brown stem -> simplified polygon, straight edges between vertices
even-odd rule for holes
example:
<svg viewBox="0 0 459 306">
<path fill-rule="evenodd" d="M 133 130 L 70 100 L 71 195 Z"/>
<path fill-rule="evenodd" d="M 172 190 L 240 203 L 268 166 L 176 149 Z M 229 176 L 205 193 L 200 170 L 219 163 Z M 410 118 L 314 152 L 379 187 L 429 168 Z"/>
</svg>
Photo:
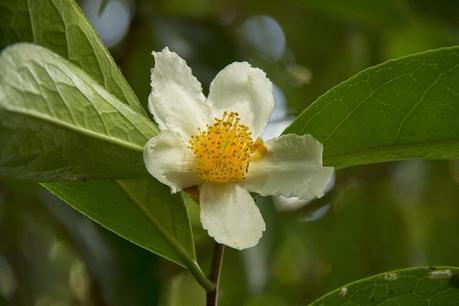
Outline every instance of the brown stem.
<svg viewBox="0 0 459 306">
<path fill-rule="evenodd" d="M 209 279 L 215 284 L 215 288 L 207 293 L 207 301 L 206 306 L 218 306 L 218 296 L 220 276 L 221 268 L 223 260 L 224 250 L 224 245 L 220 244 L 216 242 L 214 248 L 214 252 L 211 266 L 210 271 Z"/>
</svg>

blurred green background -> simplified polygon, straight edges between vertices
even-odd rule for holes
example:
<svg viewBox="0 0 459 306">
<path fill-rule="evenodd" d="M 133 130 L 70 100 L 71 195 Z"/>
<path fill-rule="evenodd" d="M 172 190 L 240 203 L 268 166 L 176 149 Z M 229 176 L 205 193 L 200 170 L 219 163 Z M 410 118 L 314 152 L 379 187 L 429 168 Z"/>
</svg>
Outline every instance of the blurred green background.
<svg viewBox="0 0 459 306">
<path fill-rule="evenodd" d="M 150 89 L 149 72 L 154 63 L 150 52 L 167 46 L 187 60 L 206 92 L 210 82 L 218 71 L 233 61 L 248 61 L 266 71 L 275 86 L 276 109 L 265 137 L 279 134 L 292 119 L 322 93 L 361 70 L 389 59 L 420 51 L 459 44 L 459 1 L 347 0 L 222 1 L 200 0 L 109 0 L 102 14 L 98 16 L 99 0 L 79 1 L 82 8 L 111 52 L 131 86 L 145 106 Z M 268 227 L 258 247 L 241 252 L 227 249 L 223 267 L 221 297 L 221 306 L 304 305 L 330 290 L 357 279 L 388 270 L 417 265 L 459 265 L 459 161 L 424 161 L 419 160 L 381 164 L 338 171 L 325 198 L 308 203 L 276 198 L 256 198 Z M 64 306 L 69 305 L 141 305 L 182 306 L 204 305 L 204 292 L 184 270 L 120 238 L 77 213 L 34 183 L 2 180 L 0 184 L 0 305 Z M 212 242 L 200 228 L 197 206 L 189 202 L 197 244 L 198 257 L 206 268 L 212 252 Z"/>
</svg>

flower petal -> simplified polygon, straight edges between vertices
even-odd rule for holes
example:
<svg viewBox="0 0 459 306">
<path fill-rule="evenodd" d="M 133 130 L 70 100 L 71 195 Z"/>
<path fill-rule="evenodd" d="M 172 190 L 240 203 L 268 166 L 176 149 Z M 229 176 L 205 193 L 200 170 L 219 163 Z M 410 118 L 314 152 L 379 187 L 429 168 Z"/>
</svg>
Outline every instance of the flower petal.
<svg viewBox="0 0 459 306">
<path fill-rule="evenodd" d="M 322 167 L 322 144 L 310 135 L 298 135 L 290 134 L 274 138 L 265 143 L 267 150 L 266 154 L 259 160 L 252 161 L 249 166 L 249 171 L 244 182 L 240 184 L 252 192 L 256 192 L 264 196 L 271 195 L 280 195 L 290 197 L 294 196 L 303 199 L 310 199 L 323 196 L 326 187 L 333 173 L 333 167 Z"/>
<path fill-rule="evenodd" d="M 193 154 L 182 138 L 170 130 L 163 130 L 158 136 L 154 137 L 147 142 L 144 148 L 144 161 L 147 169 L 151 175 L 164 184 L 168 185 L 173 193 L 177 192 L 185 188 L 201 183 L 196 167 Z"/>
<path fill-rule="evenodd" d="M 205 127 L 211 117 L 211 109 L 202 93 L 202 86 L 192 74 L 191 70 L 183 59 L 166 47 L 160 52 L 153 52 L 155 59 L 155 67 L 152 69 L 151 80 L 152 91 L 149 97 L 149 109 L 158 125 L 161 130 L 171 129 L 185 139 L 189 139 L 192 134 L 196 133 L 197 129 Z"/>
<path fill-rule="evenodd" d="M 218 184 L 204 183 L 201 188 L 200 193 L 200 204 L 201 208 L 200 215 L 202 225 L 214 239 L 218 242 L 240 250 L 251 247 L 256 245 L 261 237 L 262 233 L 265 229 L 265 224 L 259 210 L 249 192 L 235 184 Z"/>
<path fill-rule="evenodd" d="M 209 97 L 208 99 L 217 112 L 217 116 L 221 116 L 224 111 L 229 111 L 238 112 L 241 119 L 241 123 L 248 125 L 255 139 L 259 135 L 261 131 L 266 125 L 271 115 L 274 105 L 274 100 L 272 90 L 272 84 L 263 71 L 259 69 L 251 67 L 247 62 L 236 62 L 229 65 L 219 72 L 210 85 Z"/>
</svg>

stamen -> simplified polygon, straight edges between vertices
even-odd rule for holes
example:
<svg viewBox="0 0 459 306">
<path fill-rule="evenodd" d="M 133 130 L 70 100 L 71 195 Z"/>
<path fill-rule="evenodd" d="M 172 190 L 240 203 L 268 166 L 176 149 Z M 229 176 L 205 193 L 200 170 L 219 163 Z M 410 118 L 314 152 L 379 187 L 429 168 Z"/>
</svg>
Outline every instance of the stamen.
<svg viewBox="0 0 459 306">
<path fill-rule="evenodd" d="M 198 162 L 201 178 L 208 182 L 223 183 L 232 182 L 244 179 L 245 174 L 248 172 L 249 163 L 253 152 L 253 143 L 251 133 L 246 125 L 240 123 L 240 119 L 238 113 L 234 112 L 224 112 L 222 119 L 215 117 L 213 125 L 208 125 L 206 130 L 198 130 L 197 134 L 191 137 L 189 144 Z"/>
<path fill-rule="evenodd" d="M 251 157 L 251 161 L 254 161 L 262 159 L 268 151 L 262 139 L 258 137 L 254 143 L 253 144 L 252 149 L 253 153 Z"/>
</svg>

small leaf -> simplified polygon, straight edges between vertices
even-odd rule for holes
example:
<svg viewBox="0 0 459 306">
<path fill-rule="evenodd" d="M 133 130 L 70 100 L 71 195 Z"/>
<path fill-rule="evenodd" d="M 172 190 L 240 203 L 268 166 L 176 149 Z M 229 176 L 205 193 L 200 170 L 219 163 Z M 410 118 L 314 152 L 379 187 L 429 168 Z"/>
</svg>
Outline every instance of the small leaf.
<svg viewBox="0 0 459 306">
<path fill-rule="evenodd" d="M 380 162 L 415 158 L 434 159 L 455 159 L 459 157 L 459 47 L 451 47 L 421 53 L 393 60 L 368 69 L 333 88 L 320 97 L 299 116 L 284 133 L 311 134 L 324 145 L 324 164 L 340 168 Z"/>
<path fill-rule="evenodd" d="M 166 258 L 182 266 L 187 266 L 182 257 L 184 253 L 191 260 L 195 260 L 195 256 L 192 235 L 190 231 L 186 208 L 179 194 L 171 195 L 169 189 L 164 185 L 150 178 L 117 181 L 104 180 L 100 181 L 48 183 L 44 187 L 63 200 L 75 209 L 91 219 L 128 240 L 142 247 Z M 177 253 L 177 248 L 181 248 L 183 254 Z"/>
<path fill-rule="evenodd" d="M 131 109 L 106 91 L 82 71 L 57 55 L 44 48 L 26 43 L 21 43 L 5 49 L 0 56 L 0 148 L 0 174 L 20 178 L 42 180 L 63 180 L 83 178 L 113 178 L 143 176 L 147 175 L 143 160 L 143 145 L 157 132 L 151 121 Z"/>
<path fill-rule="evenodd" d="M 430 267 L 418 267 L 388 272 L 351 283 L 329 293 L 310 304 L 310 306 L 359 305 L 427 305 L 434 306 L 457 305 L 459 298 L 459 268 L 455 267 L 440 267 L 436 268 Z"/>
</svg>

